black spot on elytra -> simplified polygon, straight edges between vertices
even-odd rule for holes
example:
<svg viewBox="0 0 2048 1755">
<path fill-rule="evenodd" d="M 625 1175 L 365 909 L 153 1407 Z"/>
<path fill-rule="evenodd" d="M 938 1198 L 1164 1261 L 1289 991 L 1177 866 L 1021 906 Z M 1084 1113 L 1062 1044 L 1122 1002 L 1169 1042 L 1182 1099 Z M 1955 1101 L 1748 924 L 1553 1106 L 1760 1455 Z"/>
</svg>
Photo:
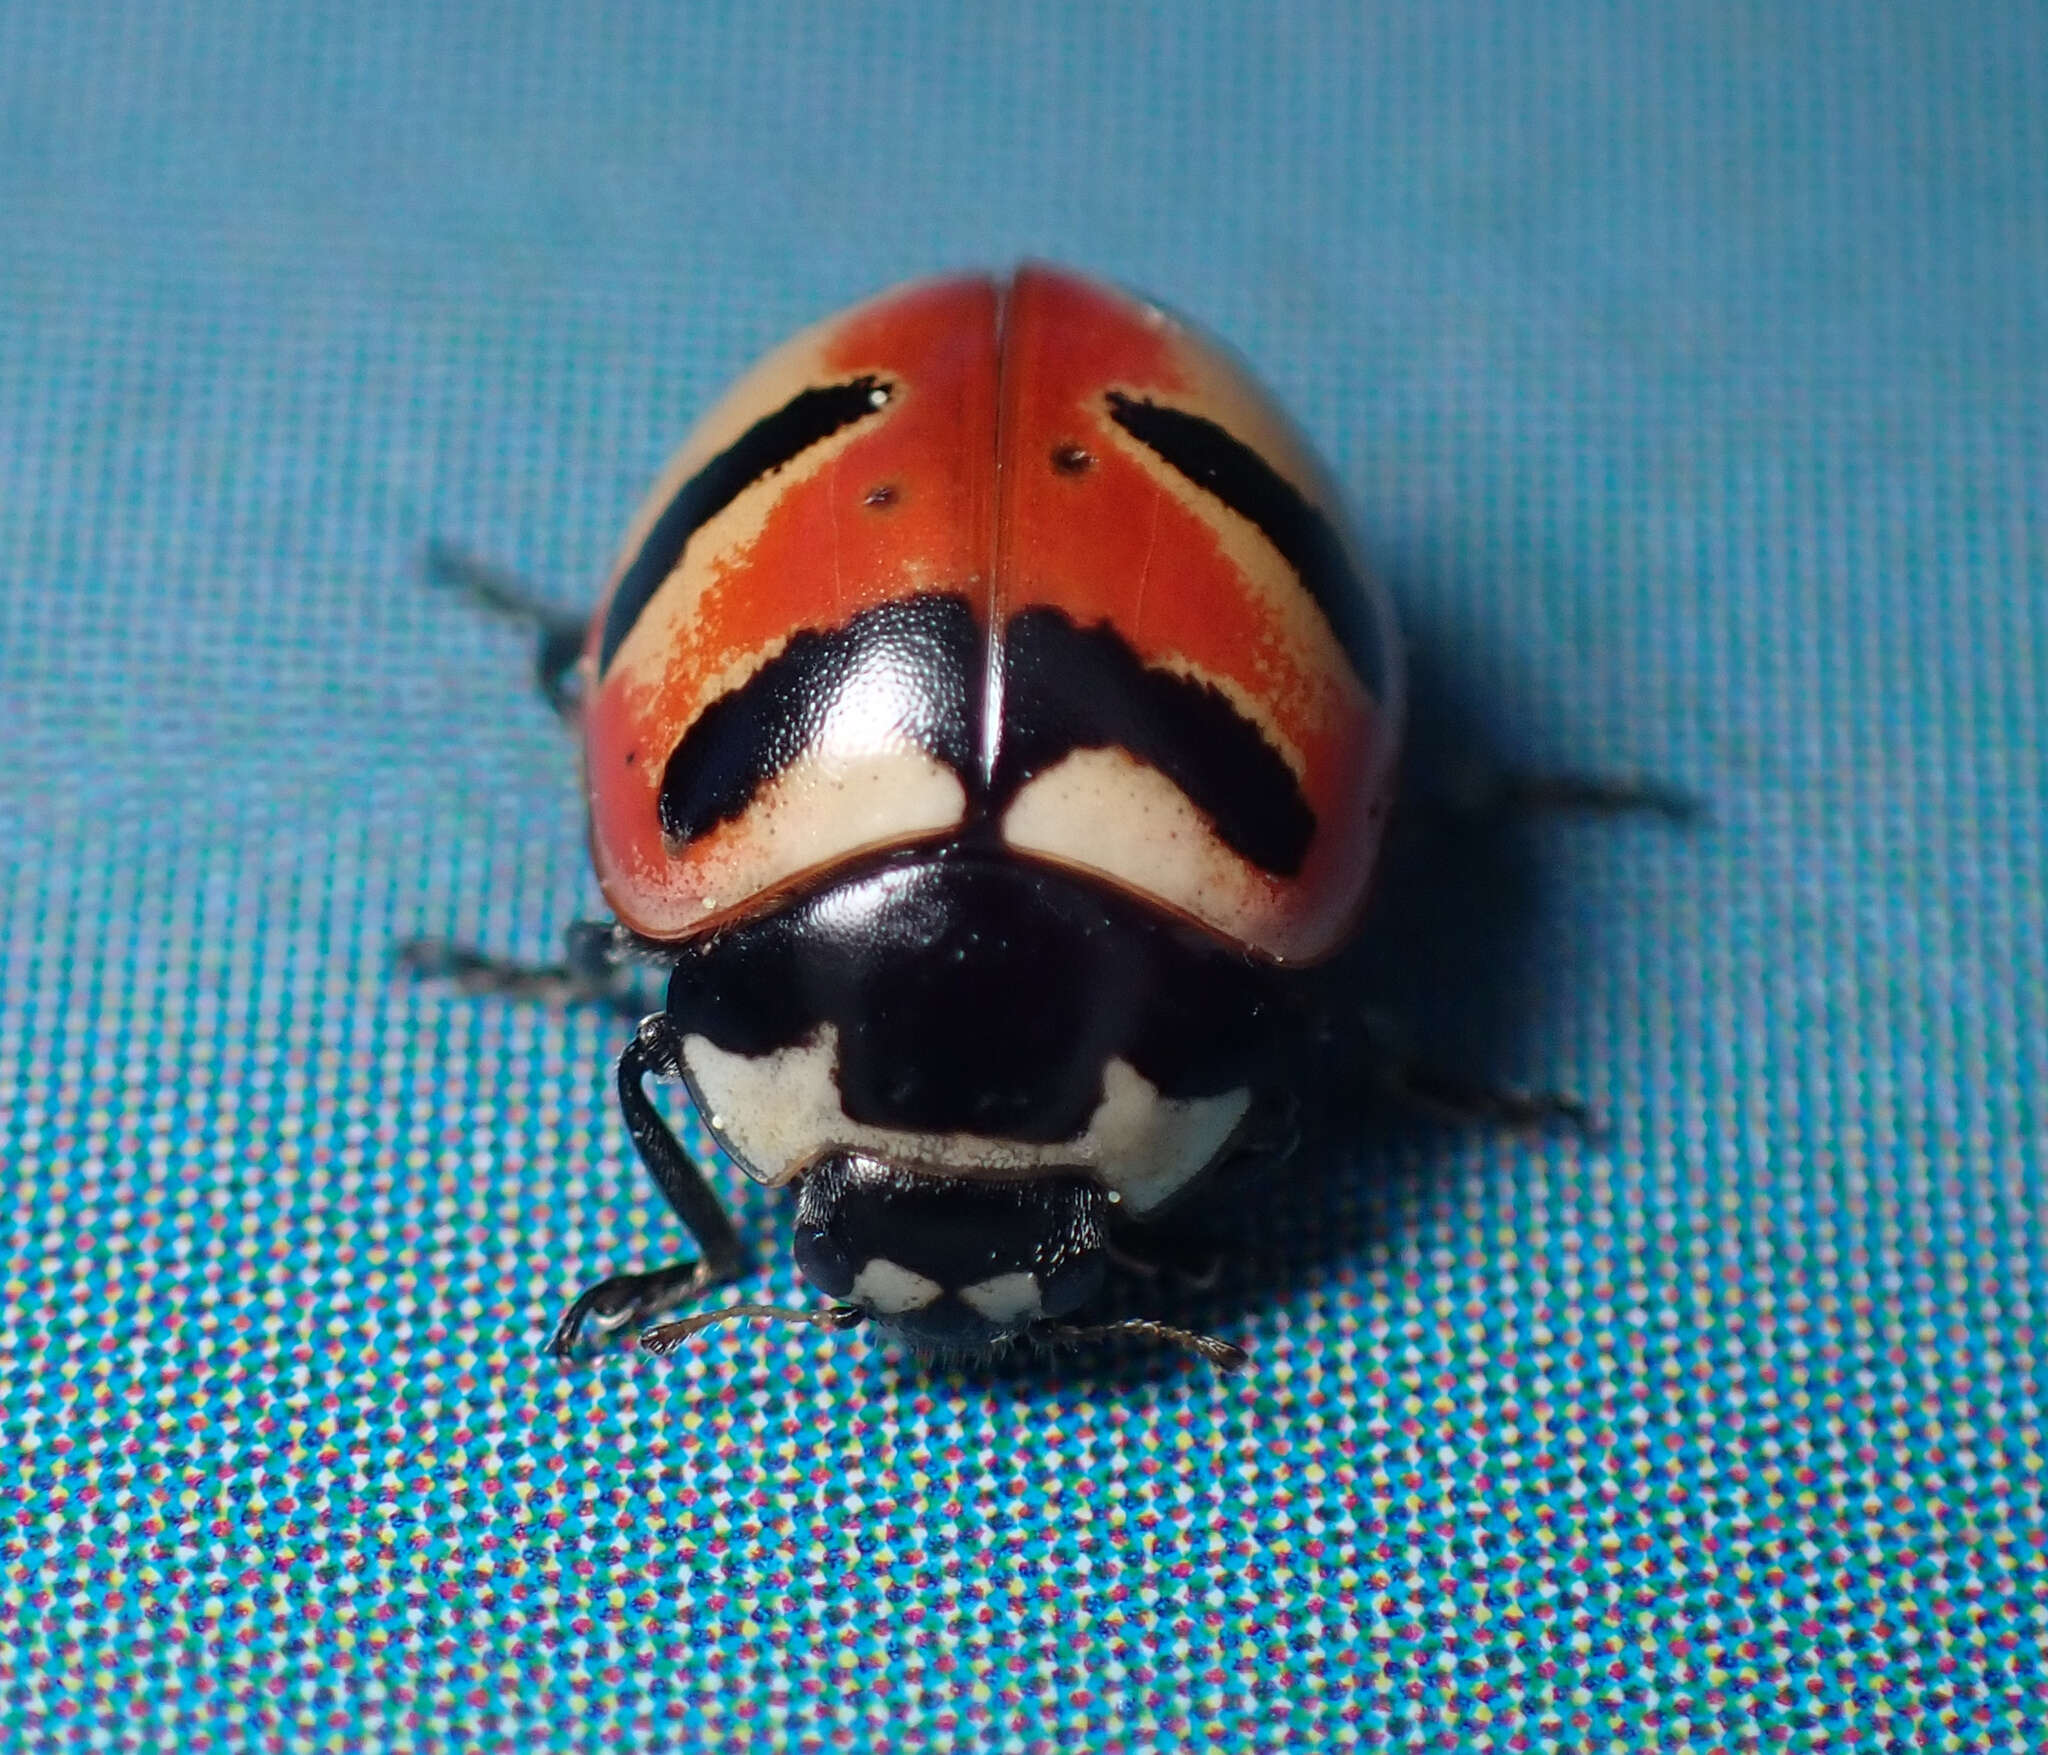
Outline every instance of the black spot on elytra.
<svg viewBox="0 0 2048 1755">
<path fill-rule="evenodd" d="M 1066 475 L 1079 475 L 1085 473 L 1094 463 L 1093 455 L 1081 445 L 1068 441 L 1054 445 L 1050 455 L 1052 467 L 1056 472 Z"/>
</svg>

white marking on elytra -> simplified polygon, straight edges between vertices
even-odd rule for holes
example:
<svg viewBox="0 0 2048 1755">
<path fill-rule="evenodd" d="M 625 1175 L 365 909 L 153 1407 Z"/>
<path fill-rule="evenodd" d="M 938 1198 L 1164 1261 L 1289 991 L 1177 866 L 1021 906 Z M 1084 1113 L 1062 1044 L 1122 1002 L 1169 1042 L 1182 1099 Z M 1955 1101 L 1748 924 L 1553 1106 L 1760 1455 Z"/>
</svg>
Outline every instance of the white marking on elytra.
<svg viewBox="0 0 2048 1755">
<path fill-rule="evenodd" d="M 1026 1271 L 1012 1271 L 960 1288 L 958 1297 L 993 1324 L 1009 1325 L 1042 1315 L 1042 1289 L 1036 1276 Z"/>
<path fill-rule="evenodd" d="M 820 869 L 862 851 L 955 828 L 967 817 L 967 794 L 954 771 L 903 740 L 888 693 L 888 678 L 877 675 L 858 678 L 836 703 L 815 744 L 799 753 L 760 789 L 737 820 L 714 827 L 692 851 L 688 889 L 674 897 L 677 912 L 699 920 L 803 872 Z"/>
<path fill-rule="evenodd" d="M 863 1305 L 882 1316 L 899 1315 L 932 1304 L 942 1293 L 943 1287 L 934 1281 L 885 1258 L 873 1257 L 864 1265 L 849 1291 L 849 1301 Z"/>
<path fill-rule="evenodd" d="M 1208 820 L 1169 778 L 1119 748 L 1076 749 L 1022 787 L 1002 818 L 1002 835 L 1009 847 L 1101 873 L 1139 894 L 1158 898 L 1228 934 L 1254 940 L 1272 903 L 1272 881 L 1227 845 Z"/>
<path fill-rule="evenodd" d="M 1102 1100 L 1082 1131 L 1065 1142 L 1025 1142 L 964 1133 L 924 1133 L 856 1123 L 844 1114 L 838 1083 L 838 1041 L 835 1026 L 825 1025 L 803 1044 L 752 1057 L 723 1050 L 703 1035 L 686 1035 L 681 1060 L 700 1114 L 715 1117 L 719 1140 L 754 1180 L 773 1187 L 787 1182 L 826 1150 L 858 1150 L 904 1168 L 1007 1177 L 1048 1170 L 1093 1172 L 1115 1201 L 1137 1216 L 1153 1210 L 1207 1167 L 1223 1149 L 1250 1104 L 1250 1091 L 1241 1088 L 1210 1097 L 1170 1100 L 1126 1062 L 1113 1057 L 1104 1067 Z"/>
</svg>

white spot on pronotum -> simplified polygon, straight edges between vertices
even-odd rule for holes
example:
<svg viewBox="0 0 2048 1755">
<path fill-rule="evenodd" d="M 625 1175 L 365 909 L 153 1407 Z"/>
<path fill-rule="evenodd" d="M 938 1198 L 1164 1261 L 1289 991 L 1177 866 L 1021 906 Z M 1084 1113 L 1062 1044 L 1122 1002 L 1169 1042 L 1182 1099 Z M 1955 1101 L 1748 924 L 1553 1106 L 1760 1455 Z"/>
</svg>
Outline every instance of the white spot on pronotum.
<svg viewBox="0 0 2048 1755">
<path fill-rule="evenodd" d="M 868 397 L 871 406 L 878 408 L 886 405 L 890 399 L 891 392 L 887 386 L 878 386 L 870 390 Z"/>
<path fill-rule="evenodd" d="M 843 1111 L 838 1082 L 837 1030 L 827 1024 L 802 1043 L 754 1057 L 724 1050 L 700 1034 L 685 1036 L 682 1059 L 695 1101 L 748 1174 L 768 1186 L 785 1184 L 826 1150 L 857 1150 L 904 1168 L 1010 1176 L 1077 1169 L 1096 1176 L 1110 1200 L 1139 1214 L 1151 1211 L 1207 1167 L 1227 1143 L 1251 1101 L 1246 1088 L 1183 1101 L 1167 1098 L 1125 1061 L 1113 1057 L 1104 1067 L 1102 1100 L 1084 1130 L 1069 1140 L 1047 1143 L 1009 1140 L 965 1133 L 921 1133 L 854 1122 Z"/>
<path fill-rule="evenodd" d="M 992 1323 L 1010 1324 L 1042 1313 L 1042 1292 L 1037 1278 L 1027 1271 L 1013 1271 L 963 1287 L 959 1292 L 960 1298 Z"/>
<path fill-rule="evenodd" d="M 866 1263 L 850 1288 L 849 1301 L 864 1305 L 880 1315 L 897 1315 L 929 1305 L 939 1297 L 943 1289 L 938 1283 L 884 1258 L 874 1257 Z"/>
</svg>

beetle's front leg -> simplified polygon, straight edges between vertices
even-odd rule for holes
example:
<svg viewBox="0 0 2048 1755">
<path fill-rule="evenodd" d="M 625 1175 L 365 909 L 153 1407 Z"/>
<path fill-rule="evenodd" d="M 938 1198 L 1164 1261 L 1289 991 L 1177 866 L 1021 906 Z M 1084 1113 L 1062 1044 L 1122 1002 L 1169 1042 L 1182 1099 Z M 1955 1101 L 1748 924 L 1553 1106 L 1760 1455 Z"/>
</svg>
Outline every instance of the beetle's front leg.
<svg viewBox="0 0 2048 1755">
<path fill-rule="evenodd" d="M 643 1082 L 647 1075 L 670 1076 L 678 1070 L 680 1045 L 666 1013 L 646 1017 L 621 1055 L 616 1073 L 621 1111 L 642 1162 L 701 1250 L 700 1258 L 645 1271 L 615 1275 L 589 1288 L 566 1310 L 548 1345 L 555 1357 L 570 1357 L 587 1326 L 604 1335 L 629 1326 L 637 1327 L 702 1294 L 739 1278 L 750 1266 L 745 1250 L 720 1201 L 650 1099 Z"/>
</svg>

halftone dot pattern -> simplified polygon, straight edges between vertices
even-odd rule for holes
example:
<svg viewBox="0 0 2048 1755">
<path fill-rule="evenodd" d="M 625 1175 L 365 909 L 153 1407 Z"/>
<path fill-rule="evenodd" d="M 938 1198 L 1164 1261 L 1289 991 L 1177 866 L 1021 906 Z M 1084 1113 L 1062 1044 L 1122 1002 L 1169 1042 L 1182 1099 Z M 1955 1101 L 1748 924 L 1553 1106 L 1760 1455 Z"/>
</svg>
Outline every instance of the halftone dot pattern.
<svg viewBox="0 0 2048 1755">
<path fill-rule="evenodd" d="M 2048 1276 L 2048 771 L 2048 14 L 2013 4 L 1555 5 L 749 6 L 19 1 L 0 11 L 0 1157 L 14 1172 L 0 1227 L 0 1745 L 10 1749 L 1062 1750 L 2038 1750 L 2048 1743 L 2048 1550 L 2040 1383 Z M 681 1248 L 612 1108 L 617 1020 L 449 998 L 393 979 L 392 941 L 431 933 L 535 958 L 592 902 L 569 757 L 514 638 L 418 580 L 422 541 L 449 535 L 587 600 L 634 500 L 691 418 L 752 355 L 835 306 L 915 272 L 1037 253 L 1154 291 L 1239 345 L 1331 456 L 1412 634 L 1424 743 L 1679 782 L 1710 801 L 1701 827 L 1558 821 L 1391 883 L 1370 978 L 1438 1056 L 1589 1096 L 1609 1124 L 1597 1145 L 1375 1129 L 1251 1214 L 1221 1286 L 1167 1307 L 1252 1349 L 1243 1379 L 1096 1353 L 986 1379 L 915 1369 L 863 1337 L 732 1326 L 661 1362 L 624 1352 L 564 1368 L 537 1351 L 565 1298 L 595 1275 Z M 777 1202 L 725 1169 L 719 1180 L 763 1265 L 749 1295 L 800 1301 Z"/>
</svg>

